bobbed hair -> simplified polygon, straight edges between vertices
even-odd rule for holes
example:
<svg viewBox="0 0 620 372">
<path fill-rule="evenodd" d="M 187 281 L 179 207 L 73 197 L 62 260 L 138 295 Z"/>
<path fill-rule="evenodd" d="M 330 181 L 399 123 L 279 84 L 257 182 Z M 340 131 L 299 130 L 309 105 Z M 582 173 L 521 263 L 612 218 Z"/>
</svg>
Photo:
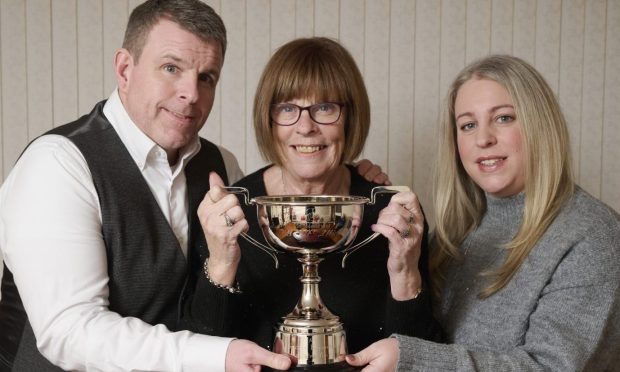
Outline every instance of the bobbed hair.
<svg viewBox="0 0 620 372">
<path fill-rule="evenodd" d="M 308 98 L 318 102 L 333 102 L 344 103 L 343 111 L 345 136 L 345 147 L 340 162 L 349 162 L 358 157 L 363 149 L 370 126 L 370 107 L 368 97 L 362 76 L 351 54 L 341 45 L 332 39 L 321 37 L 295 39 L 285 44 L 276 51 L 266 65 L 257 87 L 253 110 L 254 126 L 259 150 L 266 161 L 281 165 L 284 160 L 278 149 L 277 140 L 273 131 L 270 116 L 271 105 L 291 100 Z"/>
</svg>

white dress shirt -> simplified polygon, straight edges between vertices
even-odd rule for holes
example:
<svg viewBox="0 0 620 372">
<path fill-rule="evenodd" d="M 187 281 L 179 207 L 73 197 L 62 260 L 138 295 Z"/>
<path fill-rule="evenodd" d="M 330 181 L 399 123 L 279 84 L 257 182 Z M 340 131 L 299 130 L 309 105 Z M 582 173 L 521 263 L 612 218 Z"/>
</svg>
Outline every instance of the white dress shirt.
<svg viewBox="0 0 620 372">
<path fill-rule="evenodd" d="M 137 318 L 122 316 L 108 309 L 108 280 L 106 251 L 102 235 L 100 205 L 87 163 L 73 143 L 63 136 L 46 135 L 33 142 L 23 154 L 0 189 L 0 242 L 6 265 L 12 272 L 41 353 L 53 363 L 66 370 L 109 371 L 130 370 L 177 371 L 224 371 L 226 351 L 231 339 L 196 334 L 186 331 L 172 332 L 162 325 L 151 326 Z M 188 235 L 186 179 L 182 168 L 201 147 L 198 140 L 183 151 L 176 166 L 170 168 L 165 152 L 141 131 L 130 119 L 115 90 L 104 106 L 104 113 L 117 132 L 144 176 L 164 215 L 170 224 L 186 255 Z M 227 157 L 227 169 L 231 167 L 233 178 L 241 171 Z"/>
</svg>

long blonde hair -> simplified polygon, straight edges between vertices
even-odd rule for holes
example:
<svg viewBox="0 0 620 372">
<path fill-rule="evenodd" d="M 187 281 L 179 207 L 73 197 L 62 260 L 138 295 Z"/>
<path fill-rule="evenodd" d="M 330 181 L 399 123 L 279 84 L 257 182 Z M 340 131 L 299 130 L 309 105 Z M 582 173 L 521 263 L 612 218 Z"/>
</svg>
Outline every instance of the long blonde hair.
<svg viewBox="0 0 620 372">
<path fill-rule="evenodd" d="M 521 224 L 515 236 L 505 246 L 508 253 L 502 266 L 490 273 L 485 273 L 494 279 L 491 284 L 480 293 L 481 298 L 488 297 L 502 289 L 511 279 L 559 212 L 562 206 L 574 191 L 569 134 L 563 114 L 553 92 L 544 79 L 532 66 L 519 58 L 503 55 L 492 55 L 477 61 L 464 68 L 451 85 L 440 115 L 436 168 L 434 174 L 435 233 L 432 243 L 431 271 L 437 287 L 445 277 L 444 269 L 449 261 L 461 259 L 458 247 L 472 230 L 476 228 L 486 210 L 486 200 L 484 192 L 467 174 L 460 160 L 456 144 L 455 101 L 460 87 L 470 79 L 487 79 L 497 82 L 507 90 L 514 104 L 517 118 L 521 124 L 523 137 L 525 162 L 525 204 Z"/>
</svg>

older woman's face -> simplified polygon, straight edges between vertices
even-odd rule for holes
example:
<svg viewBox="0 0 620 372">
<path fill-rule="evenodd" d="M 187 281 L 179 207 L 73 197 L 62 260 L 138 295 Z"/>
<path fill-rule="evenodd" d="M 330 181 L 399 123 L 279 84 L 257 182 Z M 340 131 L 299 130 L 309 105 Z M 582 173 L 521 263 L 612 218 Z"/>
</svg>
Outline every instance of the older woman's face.
<svg viewBox="0 0 620 372">
<path fill-rule="evenodd" d="M 284 168 L 295 177 L 310 181 L 321 181 L 340 165 L 344 149 L 345 140 L 344 123 L 345 111 L 335 123 L 327 125 L 314 122 L 310 116 L 308 110 L 303 110 L 297 123 L 289 126 L 281 126 L 274 123 L 272 127 L 282 155 Z M 286 102 L 295 104 L 304 107 L 321 102 L 305 99 L 294 99 Z"/>
<path fill-rule="evenodd" d="M 525 171 L 523 151 L 522 129 L 515 110 L 512 99 L 506 89 L 496 82 L 491 80 L 474 78 L 463 84 L 459 90 L 455 102 L 455 115 L 458 151 L 465 170 L 475 183 L 485 191 L 497 197 L 505 197 L 515 195 L 524 190 L 525 184 Z"/>
</svg>

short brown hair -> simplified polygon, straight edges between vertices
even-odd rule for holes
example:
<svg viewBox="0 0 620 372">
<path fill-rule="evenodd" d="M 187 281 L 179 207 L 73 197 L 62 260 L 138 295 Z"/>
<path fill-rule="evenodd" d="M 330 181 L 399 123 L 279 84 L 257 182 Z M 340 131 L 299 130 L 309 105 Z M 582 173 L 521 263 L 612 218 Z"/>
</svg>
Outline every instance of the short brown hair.
<svg viewBox="0 0 620 372">
<path fill-rule="evenodd" d="M 270 105 L 298 98 L 312 98 L 320 102 L 337 102 L 344 103 L 345 133 L 345 144 L 342 162 L 349 162 L 358 157 L 363 149 L 370 125 L 370 107 L 368 97 L 362 76 L 351 54 L 336 41 L 322 37 L 296 39 L 280 47 L 267 63 L 257 87 L 253 108 L 254 124 L 259 150 L 265 160 L 281 165 L 282 161 L 277 151 L 270 116 Z"/>
<path fill-rule="evenodd" d="M 162 19 L 166 19 L 175 22 L 182 28 L 195 35 L 204 41 L 215 41 L 221 43 L 222 55 L 225 54 L 227 43 L 225 26 L 221 18 L 211 7 L 199 0 L 147 0 L 133 10 L 129 18 L 122 47 L 129 51 L 137 62 L 140 56 L 150 30 Z"/>
</svg>

